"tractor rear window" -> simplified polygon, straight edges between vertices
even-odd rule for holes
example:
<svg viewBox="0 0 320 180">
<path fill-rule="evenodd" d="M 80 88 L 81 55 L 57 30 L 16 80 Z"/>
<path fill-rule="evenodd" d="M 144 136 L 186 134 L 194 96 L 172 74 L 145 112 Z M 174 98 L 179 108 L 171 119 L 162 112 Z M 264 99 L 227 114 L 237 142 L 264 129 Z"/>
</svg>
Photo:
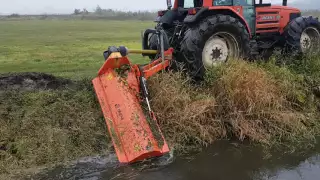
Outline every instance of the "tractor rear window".
<svg viewBox="0 0 320 180">
<path fill-rule="evenodd" d="M 213 5 L 216 6 L 230 6 L 234 5 L 247 6 L 252 6 L 254 1 L 255 0 L 214 0 Z"/>
<path fill-rule="evenodd" d="M 198 7 L 202 7 L 203 1 L 204 0 L 179 0 L 178 3 L 178 7 L 189 8 Z"/>
<path fill-rule="evenodd" d="M 240 5 L 245 6 L 250 6 L 254 4 L 253 1 L 254 0 L 241 0 L 239 1 Z"/>
<path fill-rule="evenodd" d="M 194 0 L 184 0 L 184 8 L 190 8 L 194 7 Z"/>
<path fill-rule="evenodd" d="M 214 0 L 213 5 L 216 6 L 228 6 L 232 5 L 233 1 L 234 0 Z"/>
</svg>

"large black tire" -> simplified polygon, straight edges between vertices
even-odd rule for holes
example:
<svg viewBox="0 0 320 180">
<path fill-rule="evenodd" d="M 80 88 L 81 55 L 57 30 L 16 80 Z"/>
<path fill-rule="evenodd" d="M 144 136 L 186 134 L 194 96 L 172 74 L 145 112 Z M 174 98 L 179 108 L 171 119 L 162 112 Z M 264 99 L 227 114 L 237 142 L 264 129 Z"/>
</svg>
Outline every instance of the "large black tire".
<svg viewBox="0 0 320 180">
<path fill-rule="evenodd" d="M 299 17 L 292 20 L 286 27 L 284 31 L 286 53 L 288 53 L 295 56 L 300 56 L 306 53 L 307 53 L 306 49 L 308 49 L 308 52 L 313 52 L 319 51 L 320 43 L 320 24 L 318 18 L 312 17 L 313 16 L 309 16 L 307 17 Z M 304 33 L 309 33 L 312 37 L 311 36 L 311 42 L 310 40 L 311 46 L 307 48 L 305 48 L 301 41 L 301 38 Z M 311 32 L 306 32 L 309 31 Z"/>
<path fill-rule="evenodd" d="M 237 19 L 231 16 L 218 14 L 218 15 L 211 16 L 201 21 L 201 22 L 187 30 L 184 38 L 181 43 L 181 52 L 184 58 L 185 65 L 189 75 L 193 80 L 198 81 L 202 81 L 204 77 L 205 73 L 205 69 L 203 61 L 202 52 L 207 40 L 215 34 L 221 32 L 226 32 L 232 35 L 236 41 L 238 46 L 238 52 L 237 57 L 231 57 L 234 58 L 245 58 L 249 57 L 250 51 L 250 44 L 249 46 L 250 39 L 249 34 L 245 26 Z"/>
</svg>

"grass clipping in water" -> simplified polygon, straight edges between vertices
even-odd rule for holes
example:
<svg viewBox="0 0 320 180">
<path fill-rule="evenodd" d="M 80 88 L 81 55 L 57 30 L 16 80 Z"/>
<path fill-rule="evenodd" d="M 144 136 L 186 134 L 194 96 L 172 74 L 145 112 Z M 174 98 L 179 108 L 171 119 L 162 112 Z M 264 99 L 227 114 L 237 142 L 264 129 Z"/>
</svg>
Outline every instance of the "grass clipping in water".
<svg viewBox="0 0 320 180">
<path fill-rule="evenodd" d="M 213 69 L 207 72 L 205 83 L 199 87 L 191 86 L 189 81 L 179 73 L 166 73 L 160 74 L 150 79 L 149 86 L 152 98 L 151 103 L 163 131 L 170 144 L 174 146 L 178 151 L 188 150 L 205 146 L 219 139 L 226 139 L 235 138 L 242 141 L 247 140 L 251 142 L 258 142 L 269 146 L 283 143 L 282 145 L 293 143 L 308 141 L 313 140 L 317 132 L 316 126 L 316 111 L 309 108 L 303 108 L 307 104 L 300 103 L 301 97 L 307 96 L 308 91 L 304 89 L 303 80 L 299 80 L 296 76 L 286 69 L 274 65 L 266 64 L 262 66 L 255 64 L 251 64 L 241 61 L 233 61 L 221 66 Z"/>
</svg>

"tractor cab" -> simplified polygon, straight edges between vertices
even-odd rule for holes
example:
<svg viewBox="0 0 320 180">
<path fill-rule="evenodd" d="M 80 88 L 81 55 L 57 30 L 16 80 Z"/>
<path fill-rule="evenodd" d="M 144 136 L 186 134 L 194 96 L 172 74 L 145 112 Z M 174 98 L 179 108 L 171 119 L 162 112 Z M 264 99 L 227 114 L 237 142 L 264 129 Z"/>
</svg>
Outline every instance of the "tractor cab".
<svg viewBox="0 0 320 180">
<path fill-rule="evenodd" d="M 209 15 L 213 15 L 219 13 L 224 13 L 231 14 L 235 17 L 239 16 L 243 23 L 247 25 L 249 29 L 248 30 L 252 36 L 253 35 L 267 33 L 282 33 L 286 25 L 293 19 L 301 16 L 300 10 L 295 8 L 287 7 L 287 0 L 283 0 L 282 5 L 273 5 L 265 0 L 175 0 L 173 6 L 171 0 L 167 0 L 167 10 L 158 12 L 159 17 L 158 20 L 160 21 L 162 17 L 162 22 L 166 25 L 173 25 L 174 20 L 175 21 L 187 23 L 192 23 L 201 19 L 201 17 L 205 17 Z M 199 14 L 199 12 L 203 12 L 206 10 L 214 10 L 203 14 Z M 166 16 L 163 19 L 162 16 Z"/>
</svg>

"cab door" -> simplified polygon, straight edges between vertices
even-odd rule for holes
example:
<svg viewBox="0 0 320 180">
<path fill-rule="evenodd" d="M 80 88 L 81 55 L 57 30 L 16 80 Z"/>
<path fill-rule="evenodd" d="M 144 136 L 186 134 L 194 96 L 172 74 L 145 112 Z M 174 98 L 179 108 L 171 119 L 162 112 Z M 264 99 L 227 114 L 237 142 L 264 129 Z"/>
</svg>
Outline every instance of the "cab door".
<svg viewBox="0 0 320 180">
<path fill-rule="evenodd" d="M 248 24 L 251 31 L 252 36 L 253 35 L 255 34 L 256 26 L 256 14 L 254 4 L 255 4 L 255 0 L 233 0 L 233 5 L 236 6 L 241 6 L 242 8 L 243 16 L 246 21 Z"/>
</svg>

